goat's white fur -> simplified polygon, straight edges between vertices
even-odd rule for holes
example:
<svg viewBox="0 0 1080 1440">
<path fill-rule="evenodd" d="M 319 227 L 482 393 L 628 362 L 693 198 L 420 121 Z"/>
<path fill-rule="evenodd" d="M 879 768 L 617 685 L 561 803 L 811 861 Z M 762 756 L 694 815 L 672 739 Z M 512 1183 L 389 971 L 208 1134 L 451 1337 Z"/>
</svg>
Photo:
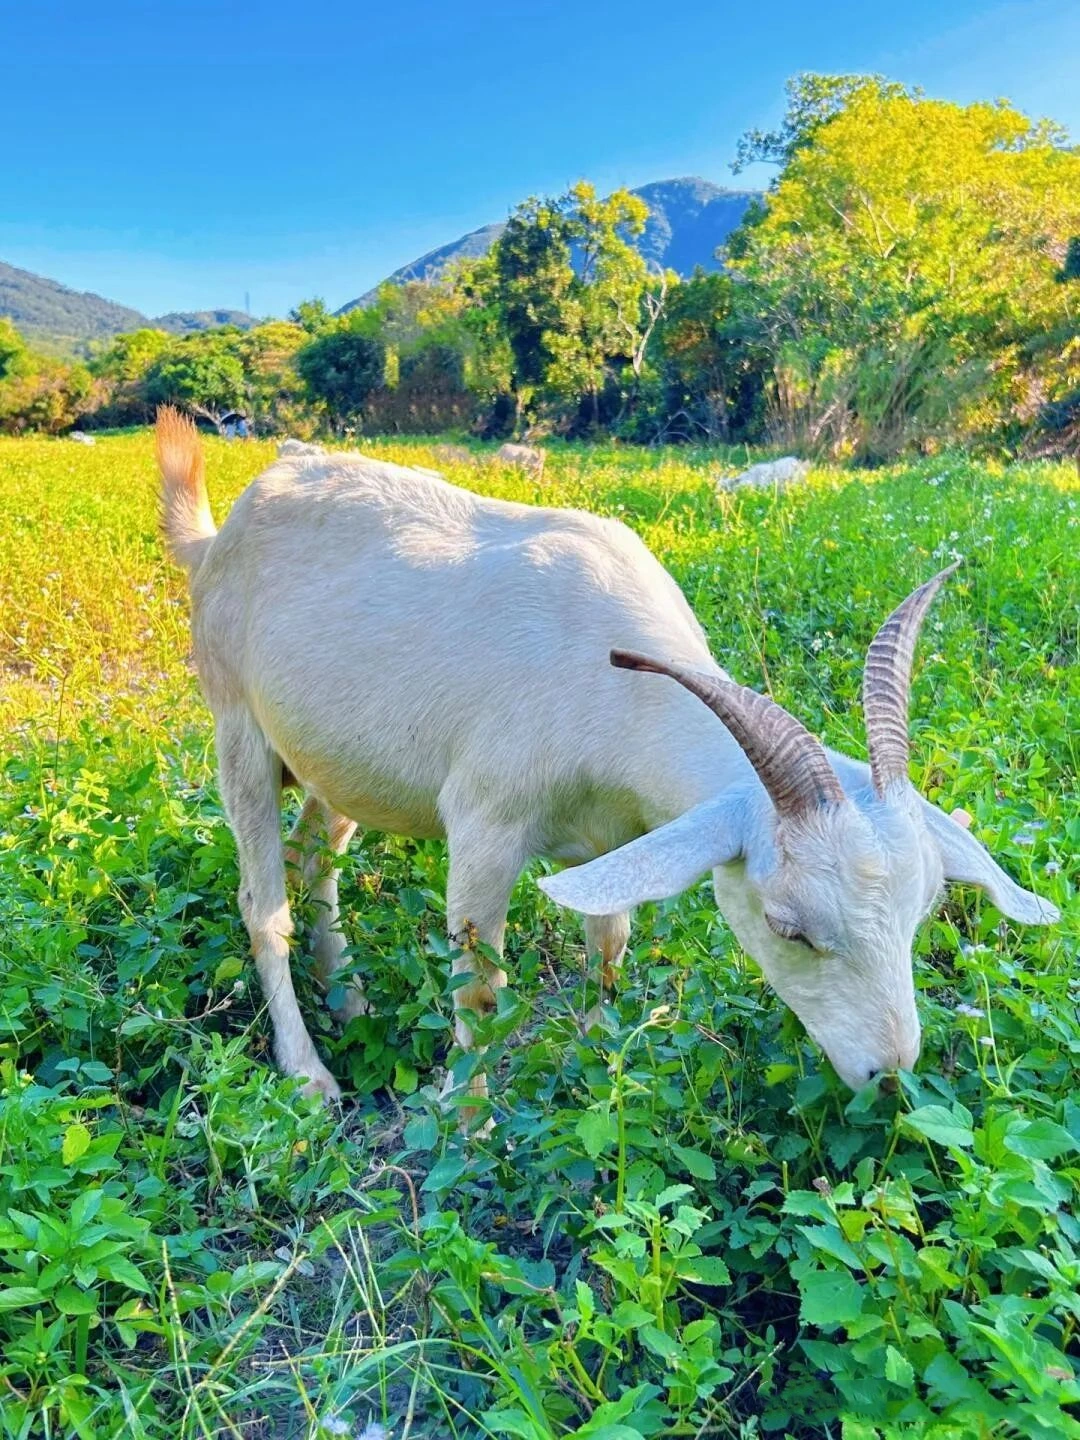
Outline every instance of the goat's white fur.
<svg viewBox="0 0 1080 1440">
<path fill-rule="evenodd" d="M 473 978 L 454 992 L 457 1043 L 471 1046 L 470 1012 L 488 1011 L 506 976 L 475 948 L 477 940 L 501 953 L 509 894 L 523 866 L 536 855 L 581 866 L 540 882 L 556 900 L 586 913 L 587 942 L 610 978 L 626 946 L 630 906 L 673 894 L 712 869 L 717 903 L 745 947 L 851 1085 L 916 1058 L 920 1038 L 912 985 L 911 939 L 948 875 L 982 884 L 1005 913 L 1035 923 L 1053 918 L 1053 908 L 1013 884 L 972 837 L 909 791 L 883 801 L 873 794 L 864 764 L 829 755 L 853 805 L 782 825 L 747 760 L 724 726 L 680 684 L 608 665 L 613 646 L 665 657 L 722 675 L 680 588 L 631 531 L 613 519 L 484 499 L 425 473 L 354 456 L 281 458 L 250 485 L 216 534 L 206 499 L 197 434 L 169 411 L 158 423 L 169 548 L 189 572 L 195 662 L 215 720 L 222 793 L 239 848 L 241 906 L 272 1019 L 280 1065 L 329 1097 L 339 1093 L 308 1035 L 293 993 L 279 801 L 283 762 L 309 793 L 287 853 L 316 888 L 323 914 L 315 938 L 316 961 L 327 983 L 342 963 L 335 869 L 312 859 L 314 836 L 342 851 L 356 825 L 449 841 L 448 930 L 464 947 L 453 969 Z M 818 953 L 775 935 L 765 915 L 806 933 Z M 345 1015 L 359 1012 L 363 997 L 351 989 Z M 482 1075 L 473 1074 L 471 1093 L 485 1093 Z"/>
<path fill-rule="evenodd" d="M 321 456 L 327 453 L 325 447 L 315 442 L 307 442 L 291 437 L 279 442 L 277 454 L 279 458 L 305 456 Z"/>
</svg>

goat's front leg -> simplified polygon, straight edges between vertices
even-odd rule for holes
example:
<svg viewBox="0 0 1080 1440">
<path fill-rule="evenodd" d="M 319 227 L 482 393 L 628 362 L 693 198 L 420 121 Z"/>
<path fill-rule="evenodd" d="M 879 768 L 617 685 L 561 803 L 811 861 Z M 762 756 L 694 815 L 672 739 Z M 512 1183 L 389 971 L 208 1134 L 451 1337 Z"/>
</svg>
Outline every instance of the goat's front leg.
<svg viewBox="0 0 1080 1440">
<path fill-rule="evenodd" d="M 311 942 L 318 977 L 325 990 L 331 989 L 338 971 L 347 963 L 347 940 L 340 927 L 337 857 L 345 851 L 357 827 L 355 823 L 337 812 L 316 797 L 308 795 L 286 844 L 285 855 L 286 868 L 294 871 L 298 880 L 309 887 L 315 914 Z M 356 1016 L 366 1014 L 369 1008 L 360 981 L 354 977 L 348 982 L 344 1000 L 336 1012 L 343 1025 Z"/>
<path fill-rule="evenodd" d="M 284 1074 L 306 1077 L 305 1093 L 337 1099 L 340 1092 L 336 1081 L 319 1058 L 299 1010 L 291 976 L 288 941 L 293 929 L 286 895 L 280 807 L 280 761 L 248 710 L 238 707 L 217 715 L 216 736 L 221 790 L 229 822 L 237 843 L 240 874 L 239 901 L 271 1019 L 276 1059 Z"/>
<path fill-rule="evenodd" d="M 527 841 L 520 831 L 471 819 L 448 826 L 449 870 L 447 893 L 447 915 L 450 938 L 462 950 L 453 963 L 453 977 L 469 976 L 454 989 L 455 1041 L 465 1051 L 474 1049 L 474 1034 L 465 1012 L 480 1016 L 490 1013 L 496 1005 L 496 991 L 506 985 L 506 973 L 479 952 L 478 944 L 488 945 L 501 958 L 509 899 L 514 884 L 529 856 Z M 470 1079 L 468 1093 L 477 1098 L 488 1097 L 487 1076 L 479 1070 Z M 476 1111 L 466 1106 L 461 1113 L 462 1128 L 468 1128 Z M 453 1087 L 449 1077 L 443 1094 Z"/>
<path fill-rule="evenodd" d="M 617 984 L 630 933 L 630 917 L 625 913 L 585 917 L 586 950 L 588 959 L 594 962 L 598 957 L 600 964 L 600 998 L 585 1016 L 584 1025 L 586 1031 L 602 1023 L 602 1005 L 607 1001 Z"/>
</svg>

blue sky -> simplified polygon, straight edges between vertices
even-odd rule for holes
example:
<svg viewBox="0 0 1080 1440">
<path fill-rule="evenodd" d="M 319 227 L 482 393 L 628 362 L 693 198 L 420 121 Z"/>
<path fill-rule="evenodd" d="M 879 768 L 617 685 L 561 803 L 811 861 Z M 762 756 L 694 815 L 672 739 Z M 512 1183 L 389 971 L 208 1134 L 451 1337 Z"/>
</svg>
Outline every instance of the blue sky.
<svg viewBox="0 0 1080 1440">
<path fill-rule="evenodd" d="M 418 254 L 506 213 L 525 194 L 556 192 L 582 176 L 606 189 L 691 173 L 734 186 L 767 182 L 770 171 L 733 178 L 727 168 L 740 132 L 779 119 L 785 78 L 799 70 L 874 71 L 959 101 L 1006 96 L 1029 113 L 1057 118 L 1080 140 L 1080 5 L 1074 0 L 909 0 L 903 5 L 837 0 L 647 4 L 639 0 L 477 0 L 389 5 L 287 0 L 97 0 L 0 0 L 0 68 L 6 113 L 21 137 L 9 135 L 0 167 L 0 259 L 154 313 L 250 303 L 256 314 L 282 314 L 299 299 L 318 294 L 335 308 Z"/>
</svg>

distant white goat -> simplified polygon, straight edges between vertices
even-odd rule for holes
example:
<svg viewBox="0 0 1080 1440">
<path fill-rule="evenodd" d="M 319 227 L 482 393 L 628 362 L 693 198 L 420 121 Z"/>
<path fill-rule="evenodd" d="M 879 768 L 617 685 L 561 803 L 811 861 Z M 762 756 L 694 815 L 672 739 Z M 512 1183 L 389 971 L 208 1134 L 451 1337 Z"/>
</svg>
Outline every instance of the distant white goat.
<svg viewBox="0 0 1080 1440">
<path fill-rule="evenodd" d="M 790 455 L 771 461 L 755 463 L 739 475 L 719 478 L 716 483 L 717 489 L 724 492 L 743 488 L 767 489 L 784 487 L 805 477 L 810 471 L 810 462 Z"/>
<path fill-rule="evenodd" d="M 432 453 L 439 461 L 450 464 L 469 464 L 473 459 L 473 455 L 465 446 L 449 443 L 440 443 L 433 447 Z"/>
<path fill-rule="evenodd" d="M 504 443 L 496 453 L 496 460 L 503 464 L 519 468 L 539 479 L 544 475 L 545 451 L 529 445 Z"/>
<path fill-rule="evenodd" d="M 525 864 L 536 855 L 581 866 L 540 882 L 559 902 L 586 912 L 586 943 L 610 981 L 626 946 L 631 906 L 677 893 L 712 869 L 717 903 L 737 936 L 851 1086 L 917 1058 L 920 1037 L 913 992 L 911 939 L 948 877 L 982 885 L 1003 913 L 1033 924 L 1054 920 L 1055 908 L 1014 884 L 971 835 L 917 795 L 909 781 L 906 714 L 913 647 L 922 618 L 945 572 L 913 593 L 881 628 L 867 655 L 865 697 L 870 767 L 827 750 L 783 708 L 730 680 L 711 657 L 702 631 L 677 585 L 630 529 L 609 518 L 488 500 L 412 470 L 348 455 L 278 460 L 246 489 L 216 534 L 208 503 L 195 427 L 166 410 L 157 427 L 167 543 L 189 575 L 195 660 L 215 721 L 222 793 L 240 853 L 240 903 L 274 1026 L 278 1063 L 329 1097 L 339 1094 L 300 1017 L 289 968 L 286 853 L 312 885 L 319 912 L 313 949 L 325 983 L 343 963 L 335 871 L 326 854 L 343 851 L 357 825 L 449 841 L 448 930 L 463 949 L 452 968 L 471 977 L 454 991 L 457 1043 L 469 1049 L 476 1012 L 489 1011 L 506 976 L 477 946 L 501 950 L 510 891 Z M 308 794 L 286 851 L 279 833 L 282 777 L 296 777 Z M 364 1007 L 355 985 L 342 1006 L 345 1019 Z M 483 1076 L 473 1073 L 470 1094 L 484 1094 Z"/>
<path fill-rule="evenodd" d="M 279 458 L 293 456 L 326 455 L 326 450 L 322 445 L 311 442 L 306 442 L 293 438 L 289 438 L 279 443 L 277 454 Z"/>
</svg>

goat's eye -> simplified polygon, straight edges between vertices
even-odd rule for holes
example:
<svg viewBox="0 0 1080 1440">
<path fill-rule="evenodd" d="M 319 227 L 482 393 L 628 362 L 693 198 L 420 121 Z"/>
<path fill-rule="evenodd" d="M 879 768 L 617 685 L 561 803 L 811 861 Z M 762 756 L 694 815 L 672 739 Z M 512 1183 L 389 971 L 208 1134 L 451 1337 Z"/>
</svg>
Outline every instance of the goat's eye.
<svg viewBox="0 0 1080 1440">
<path fill-rule="evenodd" d="M 794 926 L 770 916 L 766 915 L 766 922 L 771 930 L 779 937 L 789 942 L 799 944 L 811 950 L 815 948 L 807 938 Z"/>
</svg>

